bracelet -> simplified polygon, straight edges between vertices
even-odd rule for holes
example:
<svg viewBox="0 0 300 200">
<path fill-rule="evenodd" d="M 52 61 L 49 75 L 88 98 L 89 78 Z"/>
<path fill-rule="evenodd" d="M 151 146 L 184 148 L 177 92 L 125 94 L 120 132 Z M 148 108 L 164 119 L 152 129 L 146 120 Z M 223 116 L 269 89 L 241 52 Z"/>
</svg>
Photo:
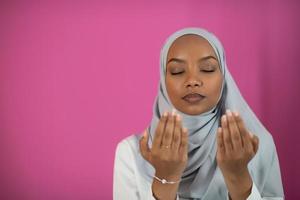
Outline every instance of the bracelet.
<svg viewBox="0 0 300 200">
<path fill-rule="evenodd" d="M 168 181 L 165 179 L 161 179 L 156 176 L 154 176 L 154 178 L 161 182 L 163 184 L 175 184 L 180 182 L 180 180 L 176 181 Z"/>
</svg>

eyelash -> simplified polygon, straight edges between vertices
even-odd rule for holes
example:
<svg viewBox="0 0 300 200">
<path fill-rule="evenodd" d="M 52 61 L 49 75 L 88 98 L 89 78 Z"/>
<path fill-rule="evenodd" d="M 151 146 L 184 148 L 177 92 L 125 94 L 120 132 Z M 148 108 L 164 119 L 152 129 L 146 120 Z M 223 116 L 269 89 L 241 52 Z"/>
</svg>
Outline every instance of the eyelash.
<svg viewBox="0 0 300 200">
<path fill-rule="evenodd" d="M 176 75 L 184 73 L 182 72 L 179 72 L 175 73 L 171 73 L 172 75 Z"/>
<path fill-rule="evenodd" d="M 201 70 L 202 72 L 207 73 L 211 73 L 215 71 L 216 70 Z M 173 75 L 178 75 L 183 73 L 184 71 L 180 72 L 174 73 L 170 73 Z"/>
<path fill-rule="evenodd" d="M 204 72 L 211 73 L 215 71 L 216 70 L 200 70 Z"/>
</svg>

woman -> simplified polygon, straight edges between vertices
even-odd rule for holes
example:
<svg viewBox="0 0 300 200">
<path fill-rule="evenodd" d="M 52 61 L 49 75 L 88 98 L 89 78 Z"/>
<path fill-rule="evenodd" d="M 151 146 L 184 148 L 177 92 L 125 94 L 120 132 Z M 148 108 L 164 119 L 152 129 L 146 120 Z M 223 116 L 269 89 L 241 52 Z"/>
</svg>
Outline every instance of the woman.
<svg viewBox="0 0 300 200">
<path fill-rule="evenodd" d="M 241 95 L 227 68 L 223 48 L 220 42 L 212 33 L 200 28 L 185 28 L 174 33 L 167 40 L 161 51 L 159 91 L 153 107 L 153 118 L 148 128 L 144 131 L 143 135 L 133 135 L 123 140 L 118 144 L 115 155 L 114 178 L 114 199 L 164 199 L 199 199 L 216 200 L 227 199 L 238 200 L 247 199 L 251 200 L 268 199 L 278 200 L 284 198 L 278 159 L 275 146 L 271 135 L 258 120 Z"/>
</svg>

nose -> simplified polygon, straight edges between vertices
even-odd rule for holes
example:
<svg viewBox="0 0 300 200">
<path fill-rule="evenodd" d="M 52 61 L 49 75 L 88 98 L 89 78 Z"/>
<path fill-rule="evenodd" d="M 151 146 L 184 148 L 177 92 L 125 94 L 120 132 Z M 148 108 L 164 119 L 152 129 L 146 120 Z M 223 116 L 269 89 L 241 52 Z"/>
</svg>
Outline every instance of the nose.
<svg viewBox="0 0 300 200">
<path fill-rule="evenodd" d="M 187 88 L 192 87 L 190 88 L 199 87 L 203 85 L 202 81 L 198 80 L 189 80 L 185 83 L 185 87 Z"/>
</svg>

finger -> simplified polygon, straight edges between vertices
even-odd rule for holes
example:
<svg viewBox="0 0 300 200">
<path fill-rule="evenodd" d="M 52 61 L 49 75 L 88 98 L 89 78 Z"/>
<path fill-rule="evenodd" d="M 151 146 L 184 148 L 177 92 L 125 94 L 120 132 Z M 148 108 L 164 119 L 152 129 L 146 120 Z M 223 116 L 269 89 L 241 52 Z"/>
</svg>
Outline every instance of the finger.
<svg viewBox="0 0 300 200">
<path fill-rule="evenodd" d="M 227 110 L 226 113 L 228 121 L 228 125 L 230 133 L 232 143 L 235 150 L 240 150 L 242 147 L 240 132 L 237 125 L 233 115 L 231 111 L 229 110 Z"/>
<path fill-rule="evenodd" d="M 248 132 L 243 121 L 243 120 L 240 115 L 236 112 L 234 114 L 236 122 L 237 122 L 237 126 L 238 126 L 240 133 L 243 146 L 245 146 L 246 140 L 245 142 L 246 137 L 248 134 Z"/>
<path fill-rule="evenodd" d="M 225 148 L 223 139 L 223 135 L 222 128 L 220 127 L 218 127 L 217 132 L 217 137 L 218 151 L 223 154 L 225 153 Z"/>
<path fill-rule="evenodd" d="M 172 114 L 169 114 L 168 117 L 165 129 L 163 136 L 161 148 L 162 146 L 163 148 L 169 146 L 170 148 L 173 137 L 174 127 L 175 116 L 175 112 L 173 110 Z"/>
<path fill-rule="evenodd" d="M 253 148 L 252 140 L 252 136 L 250 135 L 252 135 L 248 130 L 244 137 L 244 148 L 248 151 L 246 152 L 250 152 L 250 153 L 254 151 Z"/>
<path fill-rule="evenodd" d="M 175 122 L 175 128 L 173 137 L 172 146 L 172 150 L 173 148 L 175 152 L 178 151 L 179 151 L 179 147 L 181 142 L 181 116 L 178 114 L 177 114 Z"/>
<path fill-rule="evenodd" d="M 162 141 L 164 131 L 166 123 L 167 123 L 167 119 L 169 114 L 168 112 L 165 112 L 160 119 L 156 129 L 155 134 L 153 141 L 152 148 L 156 148 L 156 149 L 160 148 Z"/>
<path fill-rule="evenodd" d="M 227 153 L 231 153 L 233 149 L 233 148 L 230 135 L 228 128 L 228 124 L 226 115 L 223 115 L 221 119 L 222 128 L 223 134 L 223 139 L 225 148 L 225 152 Z"/>
<path fill-rule="evenodd" d="M 181 141 L 179 151 L 181 155 L 186 155 L 187 157 L 188 147 L 188 130 L 185 128 L 181 128 L 182 133 L 181 136 Z"/>
<path fill-rule="evenodd" d="M 140 139 L 139 144 L 141 154 L 144 158 L 145 160 L 149 161 L 150 150 L 148 145 L 148 141 L 149 137 L 147 130 L 145 130 L 143 134 L 143 137 Z"/>
</svg>

